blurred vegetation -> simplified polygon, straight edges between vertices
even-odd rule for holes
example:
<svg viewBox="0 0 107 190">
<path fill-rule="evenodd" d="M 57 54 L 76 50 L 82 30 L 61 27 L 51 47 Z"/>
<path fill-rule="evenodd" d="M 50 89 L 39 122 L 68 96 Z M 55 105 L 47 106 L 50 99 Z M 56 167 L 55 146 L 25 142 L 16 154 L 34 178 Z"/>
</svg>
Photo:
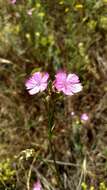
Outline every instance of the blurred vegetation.
<svg viewBox="0 0 107 190">
<path fill-rule="evenodd" d="M 107 188 L 104 182 L 102 182 L 100 183 L 98 188 L 100 189 L 98 190 L 106 190 Z M 82 185 L 82 190 L 87 190 L 87 186 L 86 183 L 83 182 Z M 94 190 L 95 189 L 94 186 L 90 186 L 90 190 Z"/>
<path fill-rule="evenodd" d="M 82 171 L 82 165 L 86 159 L 86 167 L 83 171 L 85 177 L 85 181 L 82 185 L 83 190 L 91 188 L 90 190 L 96 189 L 103 190 L 107 189 L 106 185 L 107 181 L 107 148 L 106 146 L 107 142 L 106 138 L 107 134 L 107 49 L 107 0 L 26 0 L 17 0 L 15 4 L 11 4 L 11 0 L 0 0 L 0 147 L 1 151 L 0 156 L 1 161 L 0 166 L 0 189 L 10 190 L 15 189 L 26 189 L 26 181 L 33 155 L 26 161 L 20 165 L 16 162 L 17 167 L 13 169 L 10 164 L 15 156 L 20 155 L 20 152 L 32 148 L 37 152 L 39 151 L 39 157 L 34 164 L 35 166 L 31 176 L 31 184 L 37 176 L 41 179 L 44 189 L 57 189 L 56 178 L 55 180 L 53 165 L 43 159 L 51 159 L 48 148 L 47 135 L 47 120 L 46 111 L 41 99 L 41 94 L 30 98 L 25 90 L 24 83 L 29 74 L 33 71 L 38 70 L 47 70 L 53 78 L 55 72 L 59 69 L 63 68 L 69 72 L 74 72 L 78 74 L 84 87 L 84 91 L 74 97 L 66 98 L 57 103 L 56 114 L 56 124 L 54 142 L 56 149 L 56 158 L 61 161 L 78 165 L 78 167 L 73 166 L 59 165 L 59 169 L 67 190 L 81 188 L 81 184 L 84 178 L 80 182 L 80 178 Z M 80 116 L 83 112 L 87 112 L 90 118 L 87 124 L 81 123 Z M 69 114 L 73 111 L 75 112 L 74 118 Z M 39 173 L 35 169 L 37 166 Z"/>
<path fill-rule="evenodd" d="M 9 187 L 11 184 L 11 189 L 15 189 L 15 177 L 14 179 L 16 172 L 15 170 L 12 166 L 12 164 L 10 160 L 11 159 L 7 159 L 3 161 L 0 163 L 0 188 L 1 190 L 5 188 L 5 189 L 9 190 L 10 189 Z"/>
</svg>

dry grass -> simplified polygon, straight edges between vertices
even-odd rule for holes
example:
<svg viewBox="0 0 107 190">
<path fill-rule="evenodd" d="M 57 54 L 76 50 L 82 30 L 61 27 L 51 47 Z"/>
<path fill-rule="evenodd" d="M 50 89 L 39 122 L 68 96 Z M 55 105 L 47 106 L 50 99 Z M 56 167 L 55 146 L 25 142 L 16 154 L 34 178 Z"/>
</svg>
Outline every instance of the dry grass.
<svg viewBox="0 0 107 190">
<path fill-rule="evenodd" d="M 56 113 L 56 121 L 57 125 L 55 126 L 53 142 L 56 150 L 56 158 L 61 177 L 63 180 L 65 189 L 69 190 L 80 189 L 81 182 L 85 180 L 88 184 L 93 184 L 96 188 L 100 181 L 106 181 L 106 176 L 107 152 L 106 148 L 107 120 L 106 116 L 107 110 L 107 93 L 105 87 L 105 81 L 96 80 L 93 75 L 86 75 L 90 78 L 89 87 L 85 86 L 83 92 L 75 97 L 65 99 L 65 107 L 63 102 L 57 105 Z M 14 160 L 15 155 L 19 157 L 15 161 L 17 168 L 17 186 L 26 189 L 26 183 L 29 171 L 34 155 L 29 156 L 28 161 L 26 158 L 27 150 L 33 149 L 36 154 L 36 158 L 32 167 L 30 176 L 33 180 L 37 175 L 40 179 L 45 189 L 58 189 L 52 158 L 49 151 L 47 135 L 47 117 L 43 103 L 40 96 L 30 97 L 24 89 L 24 82 L 26 77 L 25 66 L 21 69 L 17 63 L 12 63 L 7 66 L 12 68 L 10 69 L 5 68 L 6 64 L 2 64 L 1 71 L 2 74 L 0 98 L 0 146 L 1 150 L 0 155 L 1 160 L 7 158 L 11 158 Z M 76 149 L 75 144 L 77 143 L 75 137 L 75 132 L 74 128 L 76 124 L 76 120 L 72 120 L 70 113 L 72 109 L 74 110 L 78 119 L 82 112 L 88 112 L 90 117 L 89 123 L 80 127 L 79 136 L 78 147 L 81 143 L 82 149 Z M 16 78 L 19 72 L 19 79 Z M 18 159 L 22 156 L 22 160 Z M 25 153 L 22 153 L 24 149 Z"/>
</svg>

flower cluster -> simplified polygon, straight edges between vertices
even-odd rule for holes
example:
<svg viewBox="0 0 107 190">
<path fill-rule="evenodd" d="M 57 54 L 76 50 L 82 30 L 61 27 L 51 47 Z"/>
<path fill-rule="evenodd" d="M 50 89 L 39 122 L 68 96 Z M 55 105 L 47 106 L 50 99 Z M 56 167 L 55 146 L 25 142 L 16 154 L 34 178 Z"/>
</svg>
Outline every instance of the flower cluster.
<svg viewBox="0 0 107 190">
<path fill-rule="evenodd" d="M 54 88 L 59 92 L 63 92 L 66 95 L 72 95 L 76 93 L 81 91 L 82 90 L 82 86 L 80 82 L 79 77 L 75 74 L 68 74 L 63 71 L 58 72 L 55 76 L 55 79 L 53 83 Z M 36 72 L 26 81 L 25 85 L 30 95 L 33 95 L 39 92 L 41 92 L 47 89 L 48 84 L 49 74 L 47 73 L 40 72 Z"/>
</svg>

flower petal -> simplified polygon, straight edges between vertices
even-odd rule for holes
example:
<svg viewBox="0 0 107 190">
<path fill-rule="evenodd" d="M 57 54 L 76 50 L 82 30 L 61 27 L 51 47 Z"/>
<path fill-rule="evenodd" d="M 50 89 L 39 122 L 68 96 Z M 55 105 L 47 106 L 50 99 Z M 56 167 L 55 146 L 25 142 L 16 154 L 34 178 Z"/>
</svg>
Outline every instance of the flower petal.
<svg viewBox="0 0 107 190">
<path fill-rule="evenodd" d="M 74 93 L 80 92 L 82 89 L 83 88 L 81 84 L 79 82 L 78 84 L 74 84 L 70 86 L 70 90 Z"/>
<path fill-rule="evenodd" d="M 39 92 L 40 88 L 39 86 L 35 86 L 35 87 L 30 90 L 29 89 L 29 94 L 32 95 L 33 95 Z"/>
<path fill-rule="evenodd" d="M 62 91 L 63 87 L 63 83 L 60 82 L 59 84 L 57 81 L 54 83 L 55 88 L 59 91 Z"/>
<path fill-rule="evenodd" d="M 68 74 L 67 79 L 68 82 L 75 83 L 79 83 L 79 77 L 75 74 Z"/>
<path fill-rule="evenodd" d="M 32 80 L 33 78 L 36 82 L 40 82 L 42 79 L 42 73 L 41 72 L 37 72 L 32 75 Z"/>
<path fill-rule="evenodd" d="M 73 95 L 73 92 L 72 92 L 70 87 L 66 85 L 67 86 L 64 86 L 62 90 L 65 95 Z"/>
<path fill-rule="evenodd" d="M 25 85 L 27 89 L 30 89 L 35 87 L 36 84 L 37 86 L 37 82 L 33 79 L 32 78 L 28 79 L 25 83 Z"/>
<path fill-rule="evenodd" d="M 15 4 L 16 2 L 16 0 L 10 0 L 12 4 Z"/>
<path fill-rule="evenodd" d="M 46 83 L 42 83 L 40 86 L 40 90 L 41 92 L 45 90 L 46 89 L 48 84 Z"/>
<path fill-rule="evenodd" d="M 89 117 L 87 113 L 83 113 L 81 116 L 81 120 L 86 121 L 90 118 Z"/>
<path fill-rule="evenodd" d="M 55 78 L 54 84 L 55 88 L 59 91 L 63 91 L 61 90 L 63 89 L 66 82 L 66 78 L 67 76 L 65 72 L 58 72 L 55 76 L 56 80 Z"/>
<path fill-rule="evenodd" d="M 48 73 L 44 73 L 43 77 L 42 78 L 42 82 L 47 82 L 48 78 L 49 78 L 49 74 Z"/>
<path fill-rule="evenodd" d="M 35 183 L 34 184 L 33 190 L 41 190 L 42 186 L 41 188 L 41 184 L 39 180 Z"/>
<path fill-rule="evenodd" d="M 58 82 L 66 80 L 67 75 L 66 74 L 65 72 L 58 72 L 55 76 L 55 77 Z"/>
</svg>

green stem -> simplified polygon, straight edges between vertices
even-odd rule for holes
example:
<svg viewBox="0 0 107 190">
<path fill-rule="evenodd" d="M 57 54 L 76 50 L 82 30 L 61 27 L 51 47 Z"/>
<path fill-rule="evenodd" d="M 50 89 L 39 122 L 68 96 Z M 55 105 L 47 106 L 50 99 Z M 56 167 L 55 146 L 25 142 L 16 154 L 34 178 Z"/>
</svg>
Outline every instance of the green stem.
<svg viewBox="0 0 107 190">
<path fill-rule="evenodd" d="M 54 163 L 55 168 L 57 176 L 57 179 L 58 183 L 62 190 L 64 190 L 63 184 L 61 179 L 58 167 L 56 161 L 55 156 L 55 152 L 54 147 L 52 141 L 53 130 L 54 120 L 54 113 L 55 109 L 54 111 L 55 108 L 54 103 L 51 102 L 51 98 L 50 96 L 48 111 L 48 138 L 51 152 Z"/>
</svg>

